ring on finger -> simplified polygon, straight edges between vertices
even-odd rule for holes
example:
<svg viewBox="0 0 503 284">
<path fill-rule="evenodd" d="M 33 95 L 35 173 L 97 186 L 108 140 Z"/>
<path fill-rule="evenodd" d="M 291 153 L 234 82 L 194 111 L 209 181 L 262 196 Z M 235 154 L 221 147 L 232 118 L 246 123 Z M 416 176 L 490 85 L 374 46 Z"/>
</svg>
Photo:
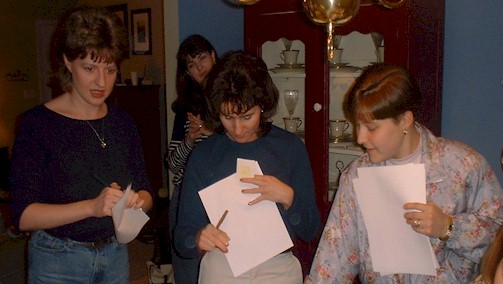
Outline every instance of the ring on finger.
<svg viewBox="0 0 503 284">
<path fill-rule="evenodd" d="M 421 226 L 421 220 L 414 220 L 413 225 L 413 227 L 418 228 L 422 227 Z"/>
</svg>

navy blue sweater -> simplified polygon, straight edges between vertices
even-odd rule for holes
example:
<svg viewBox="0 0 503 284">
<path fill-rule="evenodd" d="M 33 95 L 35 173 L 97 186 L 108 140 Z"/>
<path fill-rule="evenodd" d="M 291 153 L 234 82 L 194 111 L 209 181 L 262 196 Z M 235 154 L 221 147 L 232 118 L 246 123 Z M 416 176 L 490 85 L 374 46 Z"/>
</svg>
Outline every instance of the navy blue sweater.
<svg viewBox="0 0 503 284">
<path fill-rule="evenodd" d="M 299 238 L 306 241 L 313 239 L 317 233 L 320 226 L 320 216 L 315 199 L 314 183 L 309 159 L 303 142 L 295 135 L 277 127 L 273 126 L 272 130 L 266 135 L 250 143 L 237 143 L 231 140 L 224 134 L 214 134 L 202 142 L 194 149 L 186 167 L 185 176 L 183 181 L 178 218 L 178 223 L 174 231 L 175 247 L 182 256 L 189 258 L 198 257 L 198 252 L 196 244 L 196 234 L 210 222 L 198 194 L 199 191 L 216 182 L 236 172 L 236 158 L 257 160 L 264 174 L 274 176 L 293 188 L 295 194 L 291 207 L 286 211 L 280 203 L 278 206 L 284 222 L 292 238 Z"/>
</svg>

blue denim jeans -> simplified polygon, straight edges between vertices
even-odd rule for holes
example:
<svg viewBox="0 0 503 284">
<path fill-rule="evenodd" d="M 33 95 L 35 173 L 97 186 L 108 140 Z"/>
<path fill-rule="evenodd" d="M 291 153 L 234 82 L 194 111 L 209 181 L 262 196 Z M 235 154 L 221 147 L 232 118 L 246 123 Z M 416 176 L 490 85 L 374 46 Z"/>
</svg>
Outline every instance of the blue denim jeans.
<svg viewBox="0 0 503 284">
<path fill-rule="evenodd" d="M 66 241 L 52 236 L 43 231 L 34 231 L 31 236 L 28 247 L 28 283 L 33 284 L 49 283 L 53 284 L 82 283 L 125 284 L 129 283 L 129 272 L 128 249 L 126 244 L 121 244 L 116 241 L 98 248 L 94 248 L 78 245 L 70 241 Z"/>
</svg>

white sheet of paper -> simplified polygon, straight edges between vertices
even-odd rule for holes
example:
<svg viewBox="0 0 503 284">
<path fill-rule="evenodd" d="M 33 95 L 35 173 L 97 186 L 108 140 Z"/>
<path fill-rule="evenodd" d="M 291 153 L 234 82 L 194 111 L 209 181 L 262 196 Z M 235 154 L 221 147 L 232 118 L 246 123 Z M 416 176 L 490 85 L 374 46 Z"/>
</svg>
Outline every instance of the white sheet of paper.
<svg viewBox="0 0 503 284">
<path fill-rule="evenodd" d="M 126 189 L 121 199 L 116 204 L 112 209 L 112 217 L 114 225 L 116 237 L 118 242 L 123 243 L 128 243 L 134 239 L 139 233 L 142 228 L 146 223 L 150 219 L 143 211 L 138 209 L 126 208 L 126 203 L 131 193 L 131 184 L 129 184 Z"/>
<path fill-rule="evenodd" d="M 415 202 L 426 203 L 426 192 L 424 164 L 409 164 L 393 166 L 358 168 L 358 179 L 353 179 L 353 184 L 362 213 L 368 234 L 371 256 L 374 270 L 382 275 L 401 273 L 431 275 L 436 275 L 436 270 L 438 263 L 427 236 L 417 233 L 405 222 L 403 205 L 408 202 Z"/>
<path fill-rule="evenodd" d="M 276 204 L 271 201 L 266 200 L 251 206 L 247 204 L 258 196 L 255 194 L 244 194 L 240 190 L 257 186 L 241 182 L 238 174 L 244 172 L 247 176 L 250 168 L 253 174 L 263 174 L 257 162 L 252 160 L 238 159 L 236 173 L 231 175 L 200 191 L 199 194 L 209 218 L 212 224 L 216 225 L 226 209 L 228 213 L 220 227 L 222 231 L 226 232 L 230 238 L 229 251 L 225 254 L 234 276 L 236 277 L 290 248 L 293 244 Z"/>
</svg>

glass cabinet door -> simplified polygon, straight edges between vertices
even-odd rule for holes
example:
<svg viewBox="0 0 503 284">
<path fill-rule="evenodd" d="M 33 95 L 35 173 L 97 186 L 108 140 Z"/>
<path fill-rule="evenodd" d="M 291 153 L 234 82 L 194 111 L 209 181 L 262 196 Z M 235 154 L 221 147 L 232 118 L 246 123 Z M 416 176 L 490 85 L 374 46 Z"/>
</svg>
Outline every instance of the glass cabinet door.
<svg viewBox="0 0 503 284">
<path fill-rule="evenodd" d="M 305 121 L 305 75 L 304 44 L 298 40 L 289 40 L 282 38 L 275 42 L 269 41 L 265 42 L 262 46 L 262 58 L 266 63 L 269 69 L 270 74 L 279 92 L 279 99 L 277 112 L 273 119 L 273 124 L 289 131 L 297 134 L 304 139 Z M 289 51 L 296 54 L 296 61 L 286 63 L 285 50 L 285 41 L 292 44 L 287 44 Z"/>
</svg>

